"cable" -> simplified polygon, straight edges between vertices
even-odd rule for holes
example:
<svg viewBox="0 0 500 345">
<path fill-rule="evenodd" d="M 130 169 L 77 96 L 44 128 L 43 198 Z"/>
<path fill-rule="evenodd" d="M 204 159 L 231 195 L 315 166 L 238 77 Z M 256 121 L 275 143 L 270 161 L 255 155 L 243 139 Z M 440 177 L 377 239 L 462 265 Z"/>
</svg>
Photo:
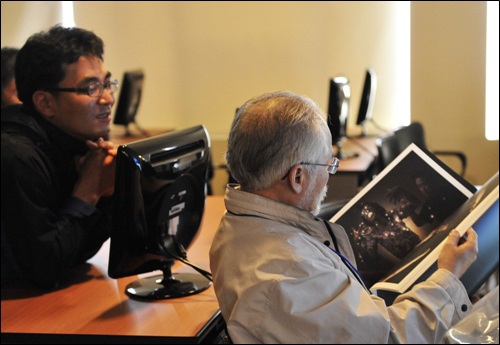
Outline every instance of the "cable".
<svg viewBox="0 0 500 345">
<path fill-rule="evenodd" d="M 209 272 L 197 266 L 190 262 L 186 259 L 180 258 L 178 258 L 178 260 L 191 267 L 195 270 L 199 272 L 201 274 L 206 278 L 211 281 L 213 281 L 212 274 Z"/>
<path fill-rule="evenodd" d="M 213 281 L 211 273 L 201 268 L 190 262 L 187 258 L 187 254 L 185 249 L 183 245 L 178 242 L 175 237 L 176 236 L 171 236 L 173 242 L 177 249 L 181 254 L 182 255 L 177 255 L 176 253 L 172 253 L 163 243 L 160 243 L 161 246 L 166 254 L 179 261 L 191 267 L 202 275 L 206 278 L 211 281 Z"/>
</svg>

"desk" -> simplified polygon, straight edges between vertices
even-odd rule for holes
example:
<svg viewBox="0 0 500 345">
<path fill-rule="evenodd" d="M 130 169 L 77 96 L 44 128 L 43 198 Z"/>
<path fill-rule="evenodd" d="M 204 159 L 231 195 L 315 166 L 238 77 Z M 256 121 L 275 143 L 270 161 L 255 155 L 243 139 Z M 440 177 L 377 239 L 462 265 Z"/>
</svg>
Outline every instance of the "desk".
<svg viewBox="0 0 500 345">
<path fill-rule="evenodd" d="M 1 319 L 2 343 L 22 342 L 27 343 L 155 343 L 188 343 L 211 342 L 220 334 L 224 326 L 213 286 L 198 294 L 176 299 L 148 301 L 133 300 L 125 294 L 125 287 L 131 282 L 138 279 L 138 275 L 114 280 L 108 277 L 107 272 L 109 245 L 109 239 L 97 254 L 86 264 L 74 270 L 74 281 L 58 290 L 45 293 L 24 287 L 16 287 L 2 288 Z M 209 270 L 209 259 L 208 254 L 212 239 L 225 209 L 222 196 L 208 196 L 200 230 L 187 252 L 188 258 L 191 262 L 205 270 Z M 171 270 L 175 272 L 187 272 L 194 273 L 193 269 L 177 261 Z"/>
<path fill-rule="evenodd" d="M 329 188 L 328 194 L 326 200 L 343 199 L 351 198 L 355 195 L 366 180 L 370 180 L 372 169 L 377 160 L 378 154 L 376 143 L 376 137 L 372 136 L 367 136 L 363 137 L 352 137 L 346 139 L 342 146 L 343 151 L 349 156 L 356 155 L 350 158 L 340 160 L 340 165 L 336 174 L 330 177 L 328 184 Z"/>
</svg>

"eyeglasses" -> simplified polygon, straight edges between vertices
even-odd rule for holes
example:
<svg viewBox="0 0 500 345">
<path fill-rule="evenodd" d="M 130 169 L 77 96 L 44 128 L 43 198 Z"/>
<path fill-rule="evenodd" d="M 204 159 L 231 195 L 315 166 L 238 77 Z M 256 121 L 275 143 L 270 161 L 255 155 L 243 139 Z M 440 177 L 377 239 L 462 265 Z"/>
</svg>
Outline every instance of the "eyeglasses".
<svg viewBox="0 0 500 345">
<path fill-rule="evenodd" d="M 113 80 L 107 82 L 103 84 L 99 82 L 90 84 L 88 86 L 77 88 L 56 88 L 46 89 L 46 91 L 65 92 L 74 92 L 78 93 L 85 94 L 92 97 L 100 97 L 103 95 L 104 89 L 106 89 L 113 93 L 117 91 L 119 85 L 117 80 Z"/>
<path fill-rule="evenodd" d="M 327 168 L 327 172 L 332 175 L 336 173 L 340 164 L 340 160 L 336 157 L 332 157 L 331 159 L 331 163 L 328 164 L 312 163 L 301 162 L 300 164 L 305 165 L 309 165 L 326 166 Z M 283 180 L 289 175 L 291 168 L 290 169 L 286 174 L 286 175 L 282 177 L 282 181 Z"/>
<path fill-rule="evenodd" d="M 307 163 L 303 162 L 300 164 L 305 165 L 309 165 L 326 166 L 327 168 L 328 173 L 333 175 L 334 174 L 337 172 L 339 165 L 340 167 L 340 162 L 338 158 L 336 157 L 332 157 L 332 162 L 328 164 L 312 163 Z"/>
</svg>

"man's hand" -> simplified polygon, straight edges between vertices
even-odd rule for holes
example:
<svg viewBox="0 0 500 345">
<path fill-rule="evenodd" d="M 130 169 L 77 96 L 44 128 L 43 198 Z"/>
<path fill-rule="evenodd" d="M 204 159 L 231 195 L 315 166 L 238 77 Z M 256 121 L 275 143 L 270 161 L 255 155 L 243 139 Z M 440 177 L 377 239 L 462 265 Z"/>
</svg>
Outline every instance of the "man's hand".
<svg viewBox="0 0 500 345">
<path fill-rule="evenodd" d="M 438 258 L 438 268 L 445 268 L 459 278 L 463 275 L 470 266 L 476 259 L 478 251 L 477 236 L 476 232 L 470 227 L 462 238 L 457 230 L 452 230 L 446 240 Z"/>
<path fill-rule="evenodd" d="M 115 171 L 115 159 L 117 152 L 117 147 L 111 142 L 100 138 L 94 142 L 87 139 L 86 144 L 90 150 L 83 156 L 79 157 L 76 161 L 77 170 L 79 174 L 79 178 L 73 190 L 73 196 L 77 197 L 84 201 L 88 202 L 95 205 L 102 196 L 109 196 L 114 193 Z"/>
</svg>

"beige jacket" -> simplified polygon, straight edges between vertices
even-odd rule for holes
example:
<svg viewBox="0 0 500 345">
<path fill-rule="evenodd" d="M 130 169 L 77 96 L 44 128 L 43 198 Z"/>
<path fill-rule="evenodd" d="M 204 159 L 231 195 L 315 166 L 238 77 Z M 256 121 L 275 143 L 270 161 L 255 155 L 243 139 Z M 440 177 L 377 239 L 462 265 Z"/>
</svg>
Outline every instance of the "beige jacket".
<svg viewBox="0 0 500 345">
<path fill-rule="evenodd" d="M 223 316 L 227 323 L 231 339 L 235 343 L 438 343 L 450 326 L 462 319 L 472 307 L 462 284 L 454 275 L 443 269 L 436 271 L 429 279 L 395 300 L 392 306 L 387 307 L 384 300 L 368 292 L 338 255 L 324 243 L 333 243 L 324 223 L 308 212 L 228 186 L 225 201 L 227 211 L 214 238 L 210 253 L 210 265 L 214 278 L 214 286 Z M 330 223 L 336 238 L 340 253 L 354 264 L 355 259 L 347 236 L 341 226 Z"/>
</svg>

